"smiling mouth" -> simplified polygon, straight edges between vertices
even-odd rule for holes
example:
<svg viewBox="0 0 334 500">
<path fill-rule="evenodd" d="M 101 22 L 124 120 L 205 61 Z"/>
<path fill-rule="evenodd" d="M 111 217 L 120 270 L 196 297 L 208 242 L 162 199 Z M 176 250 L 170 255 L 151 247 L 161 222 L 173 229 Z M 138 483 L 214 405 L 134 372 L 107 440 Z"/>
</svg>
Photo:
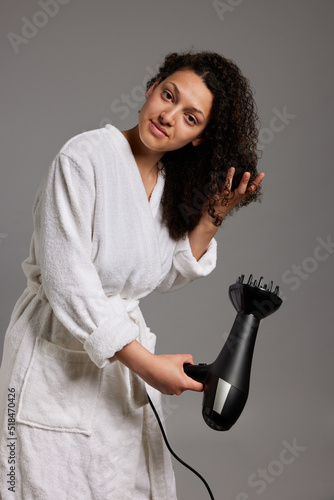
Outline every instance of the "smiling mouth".
<svg viewBox="0 0 334 500">
<path fill-rule="evenodd" d="M 159 137 L 168 137 L 168 135 L 164 128 L 160 126 L 155 122 L 151 120 L 150 122 L 151 124 L 151 129 L 154 134 Z"/>
</svg>

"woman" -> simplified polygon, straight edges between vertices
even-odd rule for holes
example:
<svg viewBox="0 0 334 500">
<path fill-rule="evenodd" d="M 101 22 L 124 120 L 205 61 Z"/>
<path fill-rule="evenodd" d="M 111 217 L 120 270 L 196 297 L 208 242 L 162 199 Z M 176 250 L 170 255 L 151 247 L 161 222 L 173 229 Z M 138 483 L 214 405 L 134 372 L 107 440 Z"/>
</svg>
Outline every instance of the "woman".
<svg viewBox="0 0 334 500">
<path fill-rule="evenodd" d="M 146 390 L 161 414 L 160 394 L 180 394 L 185 390 L 201 391 L 203 386 L 185 375 L 182 364 L 193 362 L 191 355 L 154 355 L 155 336 L 146 325 L 139 308 L 139 300 L 154 290 L 165 292 L 179 288 L 212 271 L 216 264 L 216 242 L 214 235 L 225 216 L 235 209 L 257 199 L 263 175 L 256 172 L 256 113 L 248 82 L 234 63 L 213 52 L 168 54 L 156 77 L 148 83 L 145 103 L 134 128 L 121 132 L 111 125 L 75 136 L 63 146 L 51 164 L 38 192 L 34 207 L 34 230 L 29 257 L 22 264 L 29 284 L 15 306 L 6 335 L 1 373 L 2 428 L 1 435 L 1 491 L 4 499 L 51 500 L 57 498 L 106 500 L 147 499 L 170 500 L 176 498 L 174 477 L 170 457 L 163 444 L 159 429 L 147 401 Z"/>
</svg>

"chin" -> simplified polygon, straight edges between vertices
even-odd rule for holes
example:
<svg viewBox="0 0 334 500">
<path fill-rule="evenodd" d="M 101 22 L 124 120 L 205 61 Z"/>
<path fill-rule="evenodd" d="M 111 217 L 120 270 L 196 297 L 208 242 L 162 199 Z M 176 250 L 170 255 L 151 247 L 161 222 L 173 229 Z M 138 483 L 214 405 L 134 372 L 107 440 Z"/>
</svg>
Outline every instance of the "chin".
<svg viewBox="0 0 334 500">
<path fill-rule="evenodd" d="M 139 137 L 143 145 L 147 148 L 153 151 L 164 153 L 166 150 L 166 143 L 164 138 L 159 138 L 154 136 L 150 131 L 146 132 L 141 132 L 139 129 Z M 166 139 L 168 139 L 167 136 Z"/>
</svg>

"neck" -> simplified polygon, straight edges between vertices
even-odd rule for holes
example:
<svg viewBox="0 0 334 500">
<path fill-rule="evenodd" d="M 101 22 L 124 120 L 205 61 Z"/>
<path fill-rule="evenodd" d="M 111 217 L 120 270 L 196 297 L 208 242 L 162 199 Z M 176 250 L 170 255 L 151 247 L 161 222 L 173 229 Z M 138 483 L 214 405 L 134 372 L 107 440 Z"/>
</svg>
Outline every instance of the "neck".
<svg viewBox="0 0 334 500">
<path fill-rule="evenodd" d="M 155 175 L 157 170 L 157 164 L 163 155 L 159 152 L 153 151 L 147 148 L 142 142 L 139 136 L 138 125 L 137 125 L 131 129 L 122 132 L 122 133 L 129 143 L 130 146 L 138 167 L 142 175 L 142 176 L 146 176 Z"/>
</svg>

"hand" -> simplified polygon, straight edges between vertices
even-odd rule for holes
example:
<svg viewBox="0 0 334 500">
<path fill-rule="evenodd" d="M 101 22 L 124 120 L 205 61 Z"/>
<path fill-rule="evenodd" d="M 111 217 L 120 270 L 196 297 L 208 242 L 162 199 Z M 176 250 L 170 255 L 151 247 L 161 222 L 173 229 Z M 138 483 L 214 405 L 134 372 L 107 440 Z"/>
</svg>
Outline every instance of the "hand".
<svg viewBox="0 0 334 500">
<path fill-rule="evenodd" d="M 182 366 L 186 363 L 194 364 L 192 355 L 182 354 L 177 355 L 155 355 L 155 358 L 149 368 L 148 373 L 141 377 L 147 382 L 147 383 L 164 394 L 169 395 L 179 395 L 186 390 L 191 390 L 199 392 L 203 391 L 203 384 L 194 380 L 186 375 Z"/>
<path fill-rule="evenodd" d="M 254 192 L 258 187 L 262 181 L 265 175 L 264 173 L 260 173 L 250 185 L 248 185 L 250 177 L 250 172 L 245 172 L 238 186 L 234 191 L 230 191 L 230 186 L 232 186 L 233 179 L 235 171 L 235 167 L 231 167 L 228 172 L 225 182 L 221 191 L 221 192 L 217 194 L 224 198 L 224 202 L 220 206 L 219 201 L 215 207 L 214 206 L 216 215 L 218 215 L 221 220 L 243 200 L 248 192 Z M 212 220 L 211 216 L 207 212 L 203 215 L 206 220 L 208 217 Z"/>
<path fill-rule="evenodd" d="M 184 363 L 193 364 L 193 357 L 187 354 L 169 355 L 156 355 L 152 353 L 135 340 L 125 346 L 115 354 L 115 358 L 124 364 L 131 370 L 138 375 L 147 383 L 164 394 L 171 395 L 179 395 L 186 390 L 191 390 L 199 392 L 203 390 L 203 384 L 194 380 L 186 375 L 183 368 Z"/>
</svg>

